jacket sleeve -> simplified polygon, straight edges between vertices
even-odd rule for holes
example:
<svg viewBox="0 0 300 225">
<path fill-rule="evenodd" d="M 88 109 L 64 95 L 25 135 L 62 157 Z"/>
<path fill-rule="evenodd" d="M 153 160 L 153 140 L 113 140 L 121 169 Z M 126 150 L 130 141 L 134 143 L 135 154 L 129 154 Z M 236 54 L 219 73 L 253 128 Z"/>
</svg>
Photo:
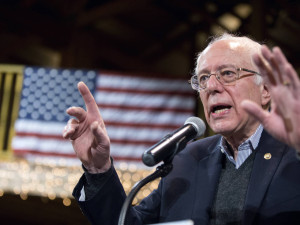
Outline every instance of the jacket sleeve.
<svg viewBox="0 0 300 225">
<path fill-rule="evenodd" d="M 81 177 L 73 192 L 73 195 L 77 201 L 83 213 L 88 219 L 92 224 L 98 225 L 117 225 L 118 223 L 120 213 L 124 200 L 125 202 L 126 195 L 114 167 L 112 167 L 110 173 L 105 175 L 107 176 L 99 187 L 99 188 L 93 196 L 89 197 L 84 201 L 80 201 L 80 197 L 83 189 L 89 183 L 85 174 Z M 127 219 L 127 223 L 133 225 L 138 225 L 151 222 L 157 222 L 158 220 L 160 200 L 160 195 L 158 190 L 155 190 L 137 206 L 133 207 L 128 210 Z"/>
</svg>

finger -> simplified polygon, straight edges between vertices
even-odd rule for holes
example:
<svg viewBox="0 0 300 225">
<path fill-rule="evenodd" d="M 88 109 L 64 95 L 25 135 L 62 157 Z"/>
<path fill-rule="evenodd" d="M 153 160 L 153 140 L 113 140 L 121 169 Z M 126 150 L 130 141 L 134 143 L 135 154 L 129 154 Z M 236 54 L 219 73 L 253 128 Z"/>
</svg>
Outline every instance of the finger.
<svg viewBox="0 0 300 225">
<path fill-rule="evenodd" d="M 296 72 L 292 66 L 293 65 L 289 64 L 286 67 L 286 73 L 289 80 L 290 80 L 290 84 L 294 91 L 293 92 L 294 97 L 298 99 L 299 99 L 300 95 L 300 81 L 298 76 Z"/>
<path fill-rule="evenodd" d="M 274 47 L 273 50 L 274 57 L 276 61 L 280 67 L 281 70 L 284 71 L 285 65 L 289 63 L 287 60 L 279 47 Z"/>
<path fill-rule="evenodd" d="M 84 100 L 86 107 L 87 111 L 93 113 L 99 113 L 99 110 L 95 100 L 89 89 L 85 84 L 84 82 L 79 82 L 78 85 L 78 89 L 82 96 Z"/>
<path fill-rule="evenodd" d="M 269 68 L 271 73 L 268 75 L 271 75 L 276 81 L 277 84 L 282 84 L 283 82 L 283 76 L 280 69 L 278 64 L 279 64 L 274 56 L 274 55 L 269 49 L 267 46 L 263 45 L 261 50 L 262 54 L 262 55 L 268 62 L 270 66 Z"/>
<path fill-rule="evenodd" d="M 267 119 L 269 114 L 270 113 L 264 110 L 257 104 L 249 100 L 245 100 L 243 101 L 242 101 L 241 105 L 244 110 L 258 120 L 263 126 L 267 125 Z"/>
<path fill-rule="evenodd" d="M 278 83 L 282 84 L 284 81 L 284 79 L 280 68 L 279 67 L 278 63 L 277 63 L 275 58 L 272 56 L 270 59 L 271 64 L 270 62 L 270 64 L 273 69 L 273 74 L 274 74 L 278 75 L 273 77 L 277 77 L 278 81 Z"/>
<path fill-rule="evenodd" d="M 288 61 L 284 55 L 279 47 L 275 47 L 273 51 L 274 52 L 274 56 L 279 65 L 282 72 L 285 76 L 284 80 L 285 79 L 288 79 L 286 80 L 290 81 L 291 86 L 296 90 L 299 90 L 300 82 L 298 76 L 298 75 L 292 66 Z"/>
<path fill-rule="evenodd" d="M 266 84 L 271 85 L 276 85 L 276 80 L 275 80 L 269 67 L 264 60 L 259 54 L 254 54 L 252 58 L 254 62 L 258 68 L 261 75 L 266 83 Z"/>
<path fill-rule="evenodd" d="M 96 139 L 97 143 L 101 143 L 102 146 L 105 147 L 109 148 L 110 142 L 109 138 L 106 132 L 105 127 L 101 127 L 97 121 L 96 121 L 91 124 L 91 129 Z"/>
<path fill-rule="evenodd" d="M 78 121 L 75 119 L 73 118 L 69 120 L 63 131 L 63 138 L 68 139 L 72 137 L 75 133 L 79 126 Z"/>
<path fill-rule="evenodd" d="M 83 108 L 79 107 L 71 107 L 67 109 L 66 112 L 69 115 L 77 118 L 79 122 L 81 122 L 86 118 L 87 114 L 87 113 Z"/>
</svg>

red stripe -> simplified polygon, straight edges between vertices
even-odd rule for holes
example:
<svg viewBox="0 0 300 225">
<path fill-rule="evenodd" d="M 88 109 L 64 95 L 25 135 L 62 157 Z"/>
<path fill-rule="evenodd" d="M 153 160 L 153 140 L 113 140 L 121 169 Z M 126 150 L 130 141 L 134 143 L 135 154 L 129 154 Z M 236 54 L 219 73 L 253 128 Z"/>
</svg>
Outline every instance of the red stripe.
<svg viewBox="0 0 300 225">
<path fill-rule="evenodd" d="M 165 129 L 172 130 L 177 129 L 181 126 L 180 125 L 172 124 L 162 124 L 144 123 L 138 123 L 120 122 L 110 121 L 108 120 L 104 122 L 107 127 L 110 126 L 115 126 L 124 128 L 128 127 L 129 128 L 144 128 L 146 127 L 150 129 Z M 50 138 L 53 136 L 54 138 L 61 135 L 53 135 L 48 134 L 47 136 Z M 15 131 L 20 134 L 24 134 L 26 132 L 23 132 Z M 33 134 L 35 134 L 34 132 Z"/>
<path fill-rule="evenodd" d="M 16 135 L 14 136 L 27 137 L 34 137 L 42 139 L 52 139 L 63 140 L 67 140 L 63 138 L 62 135 L 58 135 L 52 134 L 54 135 L 46 134 L 32 133 L 20 132 L 16 132 Z"/>
<path fill-rule="evenodd" d="M 126 157 L 112 156 L 115 162 L 116 161 L 129 161 L 142 162 L 142 161 L 141 157 L 137 158 L 130 157 Z"/>
<path fill-rule="evenodd" d="M 184 82 L 188 82 L 187 81 L 190 77 L 190 75 L 185 76 L 187 77 L 188 78 L 183 78 L 184 76 L 179 76 L 173 77 L 175 76 L 171 74 L 167 74 L 149 73 L 137 73 L 131 72 L 130 74 L 125 72 L 116 71 L 100 70 L 102 71 L 98 71 L 98 76 L 120 76 L 132 78 L 139 78 L 144 79 L 142 78 L 151 79 L 164 80 L 168 80 L 172 81 L 176 80 Z"/>
<path fill-rule="evenodd" d="M 133 106 L 117 105 L 101 104 L 103 103 L 99 104 L 97 104 L 100 109 L 103 108 L 121 109 L 129 110 L 146 111 L 167 112 L 165 111 L 170 112 L 187 113 L 193 114 L 193 109 L 174 108 L 158 107 L 137 106 Z"/>
<path fill-rule="evenodd" d="M 107 121 L 104 123 L 108 126 L 113 126 L 137 128 L 142 128 L 146 127 L 152 129 L 168 129 L 172 130 L 177 129 L 181 126 L 177 125 L 163 124 L 158 124 L 140 123 L 135 123 L 137 124 L 132 123 L 118 122 L 111 121 Z"/>
<path fill-rule="evenodd" d="M 126 145 L 124 144 L 133 145 L 146 145 L 150 146 L 155 144 L 158 142 L 156 141 L 147 141 L 143 140 L 143 141 L 136 140 L 132 140 L 116 139 L 110 139 L 111 141 L 111 143 L 116 144 L 122 144 Z"/>
<path fill-rule="evenodd" d="M 68 158 L 77 158 L 75 154 L 67 154 L 51 152 L 41 152 L 34 150 L 26 150 L 14 149 L 14 154 L 18 156 L 23 156 L 28 154 L 44 156 L 65 157 Z M 129 157 L 112 156 L 115 162 L 116 161 L 142 161 L 140 157 L 139 158 Z"/>
<path fill-rule="evenodd" d="M 18 132 L 17 131 L 16 136 L 25 137 L 35 137 L 41 139 L 54 139 L 62 141 L 62 140 L 67 141 L 69 140 L 64 139 L 62 136 L 58 135 L 49 135 L 34 133 L 28 133 Z M 155 144 L 157 142 L 155 141 L 139 140 L 135 140 L 117 139 L 110 139 L 111 143 L 122 144 L 142 145 L 146 145 L 150 146 Z"/>
<path fill-rule="evenodd" d="M 34 150 L 13 149 L 14 153 L 14 154 L 19 155 L 33 154 L 36 155 L 51 156 L 55 156 L 71 158 L 77 158 L 74 152 L 74 154 L 59 153 L 53 152 L 42 152 Z"/>
<path fill-rule="evenodd" d="M 96 91 L 100 91 L 98 92 L 104 91 L 108 92 L 127 93 L 143 94 L 160 95 L 164 95 L 181 96 L 188 96 L 190 97 L 195 96 L 195 93 L 190 91 L 180 90 L 152 90 L 138 89 L 120 88 L 113 88 L 100 86 L 96 88 Z"/>
</svg>

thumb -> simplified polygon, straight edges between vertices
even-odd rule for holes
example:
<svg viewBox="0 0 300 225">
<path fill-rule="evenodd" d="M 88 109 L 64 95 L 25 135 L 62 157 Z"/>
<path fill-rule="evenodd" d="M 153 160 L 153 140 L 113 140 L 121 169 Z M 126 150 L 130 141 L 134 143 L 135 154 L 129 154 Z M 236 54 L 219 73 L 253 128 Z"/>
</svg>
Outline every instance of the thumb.
<svg viewBox="0 0 300 225">
<path fill-rule="evenodd" d="M 100 145 L 108 150 L 109 150 L 110 146 L 110 140 L 106 132 L 106 129 L 100 126 L 98 121 L 96 121 L 91 124 L 91 130 L 98 144 L 99 145 Z"/>
<path fill-rule="evenodd" d="M 270 113 L 264 110 L 257 104 L 249 100 L 245 100 L 243 101 L 242 101 L 241 105 L 244 110 L 259 121 L 264 125 L 264 124 L 266 121 L 269 114 Z"/>
</svg>

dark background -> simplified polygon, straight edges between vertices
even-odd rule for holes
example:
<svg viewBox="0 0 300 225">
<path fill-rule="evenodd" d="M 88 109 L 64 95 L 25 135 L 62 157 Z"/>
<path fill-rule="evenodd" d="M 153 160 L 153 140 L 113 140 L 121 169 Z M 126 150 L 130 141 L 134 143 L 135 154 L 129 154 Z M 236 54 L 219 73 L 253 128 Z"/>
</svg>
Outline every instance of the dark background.
<svg viewBox="0 0 300 225">
<path fill-rule="evenodd" d="M 298 0 L 264 0 L 241 1 L 229 0 L 225 1 L 217 0 L 210 1 L 190 0 L 22 0 L 1 0 L 0 5 L 0 63 L 6 63 L 62 67 L 90 68 L 145 73 L 157 73 L 175 76 L 189 77 L 194 65 L 194 61 L 197 52 L 203 49 L 209 37 L 223 31 L 228 31 L 248 35 L 258 41 L 280 46 L 295 67 L 300 68 L 300 58 L 298 54 L 300 50 L 299 40 L 300 24 L 300 5 Z M 239 26 L 227 19 L 228 15 L 235 18 Z"/>
<path fill-rule="evenodd" d="M 219 0 L 210 1 L 182 0 L 22 0 L 0 1 L 0 64 L 36 65 L 50 67 L 86 68 L 93 69 L 119 71 L 127 73 L 150 74 L 158 74 L 189 79 L 194 66 L 196 54 L 205 47 L 209 38 L 213 35 L 226 31 L 247 35 L 262 43 L 267 43 L 271 46 L 278 45 L 299 72 L 300 67 L 299 46 L 300 20 L 300 1 L 282 0 L 223 1 Z M 82 215 L 74 200 L 70 207 L 65 207 L 60 199 L 50 201 L 38 196 L 29 196 L 25 202 L 18 195 L 6 194 L 0 198 L 0 224 L 87 224 L 86 220 Z"/>
</svg>

